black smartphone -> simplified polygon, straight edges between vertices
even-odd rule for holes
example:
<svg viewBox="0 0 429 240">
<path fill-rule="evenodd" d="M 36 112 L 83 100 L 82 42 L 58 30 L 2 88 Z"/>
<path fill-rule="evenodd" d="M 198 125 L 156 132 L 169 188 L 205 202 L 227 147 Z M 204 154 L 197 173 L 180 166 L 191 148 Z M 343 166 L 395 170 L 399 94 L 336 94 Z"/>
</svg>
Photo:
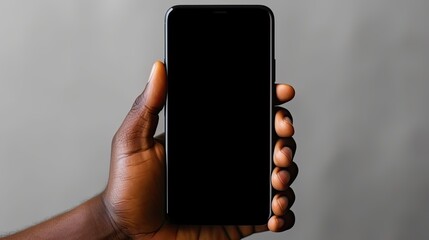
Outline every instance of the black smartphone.
<svg viewBox="0 0 429 240">
<path fill-rule="evenodd" d="M 165 110 L 166 158 L 166 210 L 170 222 L 179 224 L 218 225 L 252 225 L 265 224 L 271 215 L 272 186 L 271 179 L 273 153 L 273 88 L 275 79 L 274 58 L 274 14 L 268 7 L 260 5 L 179 5 L 169 8 L 165 16 L 165 60 L 168 83 L 168 89 Z"/>
</svg>

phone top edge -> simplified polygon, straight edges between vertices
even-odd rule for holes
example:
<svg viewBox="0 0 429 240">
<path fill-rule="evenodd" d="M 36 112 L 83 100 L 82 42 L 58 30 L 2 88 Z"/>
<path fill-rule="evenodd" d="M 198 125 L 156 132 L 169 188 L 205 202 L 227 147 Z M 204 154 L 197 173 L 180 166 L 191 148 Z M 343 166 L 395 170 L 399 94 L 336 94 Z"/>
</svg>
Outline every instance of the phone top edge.
<svg viewBox="0 0 429 240">
<path fill-rule="evenodd" d="M 262 8 L 266 9 L 267 7 L 269 10 L 269 7 L 265 5 L 261 4 L 176 4 L 178 5 L 173 5 L 169 8 L 201 8 L 220 7 L 231 7 L 235 8 L 240 7 Z"/>
<path fill-rule="evenodd" d="M 233 9 L 259 9 L 266 12 L 270 17 L 273 23 L 274 21 L 274 14 L 273 10 L 269 7 L 265 5 L 259 4 L 229 4 L 231 5 L 225 4 L 180 4 L 178 5 L 174 5 L 168 8 L 165 13 L 165 19 L 169 18 L 168 17 L 173 11 L 183 9 L 205 9 L 209 10 L 216 9 L 226 9 L 224 10 Z"/>
<path fill-rule="evenodd" d="M 263 10 L 267 12 L 272 16 L 274 15 L 272 9 L 269 7 L 265 5 L 259 4 L 177 4 L 179 5 L 174 5 L 168 8 L 166 12 L 166 15 L 172 11 L 176 9 L 218 9 L 216 8 L 223 9 L 259 9 Z"/>
<path fill-rule="evenodd" d="M 265 5 L 261 4 L 177 4 L 179 5 L 174 5 L 168 8 L 165 13 L 164 20 L 165 24 L 168 20 L 169 16 L 176 10 L 181 10 L 181 9 L 185 10 L 194 9 L 218 10 L 239 9 L 257 9 L 261 10 L 265 12 L 269 15 L 271 21 L 272 31 L 274 31 L 274 13 L 271 8 Z"/>
</svg>

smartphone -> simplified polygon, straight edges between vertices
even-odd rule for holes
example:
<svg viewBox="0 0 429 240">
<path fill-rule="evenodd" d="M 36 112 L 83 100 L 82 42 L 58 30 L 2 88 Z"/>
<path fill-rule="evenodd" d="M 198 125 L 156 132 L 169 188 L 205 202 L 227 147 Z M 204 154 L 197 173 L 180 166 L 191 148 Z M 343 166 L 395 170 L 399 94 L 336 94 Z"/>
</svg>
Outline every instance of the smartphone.
<svg viewBox="0 0 429 240">
<path fill-rule="evenodd" d="M 268 7 L 260 5 L 178 5 L 169 8 L 165 15 L 165 63 L 167 72 L 168 88 L 165 110 L 166 158 L 166 210 L 170 222 L 180 224 L 209 225 L 254 225 L 265 224 L 271 215 L 271 205 L 272 195 L 271 177 L 273 153 L 273 88 L 275 79 L 274 58 L 274 14 Z"/>
</svg>

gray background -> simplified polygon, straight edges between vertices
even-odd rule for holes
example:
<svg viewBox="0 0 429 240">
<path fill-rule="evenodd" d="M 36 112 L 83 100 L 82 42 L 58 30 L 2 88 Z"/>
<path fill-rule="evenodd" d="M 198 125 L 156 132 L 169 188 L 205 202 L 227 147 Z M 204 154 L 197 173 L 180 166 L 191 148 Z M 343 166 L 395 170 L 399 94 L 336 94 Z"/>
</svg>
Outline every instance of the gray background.
<svg viewBox="0 0 429 240">
<path fill-rule="evenodd" d="M 285 105 L 294 115 L 298 148 L 295 160 L 300 168 L 299 176 L 293 186 L 298 199 L 293 207 L 297 218 L 295 227 L 283 233 L 264 233 L 253 235 L 249 239 L 418 239 L 429 239 L 429 176 L 427 172 L 429 165 L 429 51 L 429 1 L 405 0 L 305 0 L 301 1 L 237 1 L 233 3 L 262 3 L 273 9 L 276 21 L 276 50 L 278 82 L 291 83 L 296 89 L 296 99 Z M 41 0 L 36 1 L 2 0 L 0 6 L 0 234 L 16 231 L 69 209 L 98 193 L 104 188 L 107 180 L 111 138 L 146 82 L 153 61 L 163 58 L 163 16 L 169 6 L 181 3 L 224 3 L 216 1 L 199 1 L 75 0 L 71 1 Z"/>
</svg>

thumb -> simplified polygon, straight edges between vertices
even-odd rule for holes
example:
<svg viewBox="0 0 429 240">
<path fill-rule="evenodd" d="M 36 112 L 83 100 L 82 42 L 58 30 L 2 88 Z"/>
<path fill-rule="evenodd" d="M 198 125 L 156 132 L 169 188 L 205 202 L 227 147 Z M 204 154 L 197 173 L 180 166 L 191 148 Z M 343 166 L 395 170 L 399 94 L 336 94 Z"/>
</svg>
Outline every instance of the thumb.
<svg viewBox="0 0 429 240">
<path fill-rule="evenodd" d="M 157 115 L 161 110 L 164 106 L 167 88 L 166 72 L 164 64 L 160 61 L 156 61 L 153 65 L 147 84 L 143 92 L 136 100 L 131 111 L 136 110 L 136 112 L 148 110 Z"/>
<path fill-rule="evenodd" d="M 114 137 L 114 144 L 119 144 L 121 149 L 117 149 L 123 154 L 125 154 L 147 149 L 153 146 L 154 142 L 153 137 L 157 127 L 159 117 L 158 115 L 165 103 L 167 88 L 167 83 L 165 67 L 161 61 L 156 61 L 153 65 L 149 79 L 143 91 L 136 99 L 134 103 Z"/>
</svg>

